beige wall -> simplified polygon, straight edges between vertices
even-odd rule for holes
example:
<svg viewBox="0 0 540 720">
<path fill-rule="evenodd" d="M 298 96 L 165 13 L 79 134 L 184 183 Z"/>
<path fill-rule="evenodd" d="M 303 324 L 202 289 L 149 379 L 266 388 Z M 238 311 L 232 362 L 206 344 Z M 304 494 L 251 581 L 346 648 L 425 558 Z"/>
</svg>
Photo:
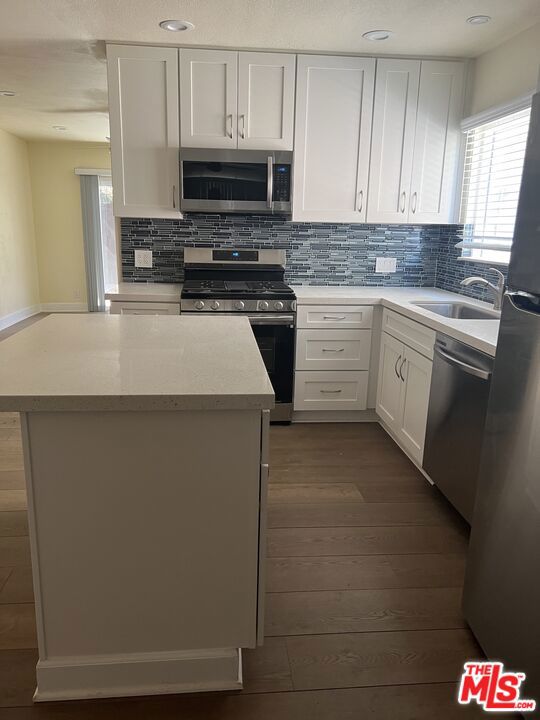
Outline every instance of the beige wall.
<svg viewBox="0 0 540 720">
<path fill-rule="evenodd" d="M 74 174 L 74 168 L 81 167 L 104 169 L 110 167 L 110 157 L 108 146 L 88 143 L 54 142 L 28 142 L 33 201 L 37 256 L 39 272 L 41 303 L 86 303 L 86 288 L 79 177 Z"/>
<path fill-rule="evenodd" d="M 474 114 L 495 106 L 511 101 L 532 91 L 536 88 L 540 67 L 540 23 L 513 37 L 504 43 L 478 57 L 474 64 L 472 79 L 472 91 L 470 99 L 470 115 Z"/>
<path fill-rule="evenodd" d="M 39 302 L 39 294 L 34 232 L 29 164 L 26 142 L 0 129 L 0 325 L 7 316 L 36 306 Z"/>
</svg>

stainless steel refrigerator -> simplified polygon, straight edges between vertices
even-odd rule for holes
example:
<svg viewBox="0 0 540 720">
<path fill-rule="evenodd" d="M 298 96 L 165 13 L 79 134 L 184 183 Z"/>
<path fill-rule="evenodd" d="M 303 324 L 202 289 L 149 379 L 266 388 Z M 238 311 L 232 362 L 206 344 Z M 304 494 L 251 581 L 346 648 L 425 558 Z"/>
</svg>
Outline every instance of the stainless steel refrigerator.
<svg viewBox="0 0 540 720">
<path fill-rule="evenodd" d="M 464 593 L 465 616 L 488 658 L 504 662 L 508 669 L 528 673 L 523 694 L 540 702 L 540 92 L 534 96 L 508 281 L 508 290 L 504 299 L 498 344 L 491 386 L 477 497 L 473 519 Z"/>
</svg>

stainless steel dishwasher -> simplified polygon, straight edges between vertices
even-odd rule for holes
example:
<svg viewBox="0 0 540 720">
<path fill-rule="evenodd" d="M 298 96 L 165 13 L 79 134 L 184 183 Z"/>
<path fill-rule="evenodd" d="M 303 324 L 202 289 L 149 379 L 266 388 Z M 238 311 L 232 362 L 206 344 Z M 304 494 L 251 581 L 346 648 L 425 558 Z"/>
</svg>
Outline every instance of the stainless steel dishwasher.
<svg viewBox="0 0 540 720">
<path fill-rule="evenodd" d="M 467 521 L 471 524 L 475 500 L 482 443 L 493 363 L 493 358 L 445 335 L 438 334 L 435 344 L 423 467 L 434 483 Z"/>
</svg>

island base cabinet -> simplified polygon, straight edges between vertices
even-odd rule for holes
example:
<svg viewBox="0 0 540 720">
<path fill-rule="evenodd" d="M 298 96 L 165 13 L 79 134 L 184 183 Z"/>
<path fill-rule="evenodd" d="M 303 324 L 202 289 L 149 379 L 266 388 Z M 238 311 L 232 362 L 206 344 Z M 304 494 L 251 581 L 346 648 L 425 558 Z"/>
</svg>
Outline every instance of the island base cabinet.
<svg viewBox="0 0 540 720">
<path fill-rule="evenodd" d="M 240 648 L 256 646 L 262 618 L 258 587 L 263 561 L 259 556 L 266 505 L 267 417 L 259 410 L 196 410 L 161 412 L 37 412 L 21 414 L 29 507 L 29 521 L 39 649 L 37 700 L 59 700 L 89 697 L 241 689 Z"/>
<path fill-rule="evenodd" d="M 379 418 L 392 433 L 397 441 L 418 465 L 422 464 L 431 381 L 432 361 L 383 331 L 382 335 L 376 408 Z"/>
</svg>

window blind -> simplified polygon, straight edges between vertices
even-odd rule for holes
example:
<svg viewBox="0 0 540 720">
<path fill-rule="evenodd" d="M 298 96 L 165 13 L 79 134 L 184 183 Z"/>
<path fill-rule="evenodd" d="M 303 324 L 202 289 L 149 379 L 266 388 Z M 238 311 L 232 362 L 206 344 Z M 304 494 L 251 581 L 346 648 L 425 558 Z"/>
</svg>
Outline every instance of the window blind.
<svg viewBox="0 0 540 720">
<path fill-rule="evenodd" d="M 464 240 L 456 246 L 462 248 L 462 257 L 489 262 L 508 262 L 513 238 L 530 115 L 530 106 L 469 129 L 467 133 L 461 206 L 461 222 L 465 225 Z"/>
</svg>

